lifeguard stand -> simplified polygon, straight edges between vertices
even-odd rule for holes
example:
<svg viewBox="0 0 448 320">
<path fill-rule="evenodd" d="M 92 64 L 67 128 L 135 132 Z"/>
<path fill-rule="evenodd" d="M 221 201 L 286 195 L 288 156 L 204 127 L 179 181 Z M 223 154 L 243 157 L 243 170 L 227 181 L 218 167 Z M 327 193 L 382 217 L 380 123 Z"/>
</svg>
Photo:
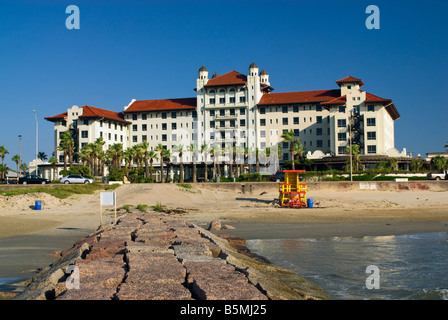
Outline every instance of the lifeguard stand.
<svg viewBox="0 0 448 320">
<path fill-rule="evenodd" d="M 300 207 L 307 207 L 307 200 L 306 196 L 307 190 L 307 184 L 301 183 L 299 174 L 307 171 L 305 170 L 284 170 L 285 175 L 285 179 L 284 183 L 279 183 L 279 202 L 281 206 Z"/>
</svg>

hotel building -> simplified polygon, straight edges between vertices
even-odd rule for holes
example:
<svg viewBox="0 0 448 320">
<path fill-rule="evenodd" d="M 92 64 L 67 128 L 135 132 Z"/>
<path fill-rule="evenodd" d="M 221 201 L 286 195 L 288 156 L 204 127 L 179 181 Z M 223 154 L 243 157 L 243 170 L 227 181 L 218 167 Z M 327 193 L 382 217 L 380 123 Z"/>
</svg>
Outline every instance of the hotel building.
<svg viewBox="0 0 448 320">
<path fill-rule="evenodd" d="M 248 148 L 252 150 L 278 147 L 282 149 L 280 163 L 290 159 L 289 146 L 281 137 L 284 131 L 293 130 L 307 151 L 307 157 L 328 165 L 346 163 L 345 151 L 350 142 L 359 145 L 361 155 L 367 163 L 369 158 L 378 159 L 390 156 L 399 157 L 406 157 L 406 151 L 398 152 L 394 144 L 394 121 L 401 117 L 392 101 L 361 90 L 365 83 L 360 79 L 349 76 L 336 81 L 337 88 L 326 90 L 283 92 L 276 93 L 271 85 L 268 73 L 252 62 L 246 75 L 233 70 L 222 75 L 215 74 L 210 77 L 207 69 L 203 66 L 199 69 L 196 81 L 196 97 L 155 100 L 132 100 L 121 113 L 88 106 L 74 106 L 61 114 L 44 119 L 54 122 L 54 137 L 55 149 L 59 145 L 62 132 L 70 130 L 75 141 L 75 149 L 80 150 L 84 145 L 102 137 L 105 142 L 104 149 L 115 143 L 122 143 L 125 149 L 146 140 L 149 144 L 149 149 L 153 150 L 159 144 L 172 151 L 172 162 L 178 161 L 177 145 L 184 145 L 183 162 L 191 163 L 194 155 L 187 149 L 193 143 L 199 150 L 201 145 L 216 146 L 226 150 Z M 202 153 L 198 152 L 195 158 L 200 162 L 204 161 Z M 221 157 L 221 161 L 229 160 L 229 153 Z M 59 160 L 63 161 L 63 154 L 57 150 Z M 207 157 L 208 163 L 212 159 Z"/>
</svg>

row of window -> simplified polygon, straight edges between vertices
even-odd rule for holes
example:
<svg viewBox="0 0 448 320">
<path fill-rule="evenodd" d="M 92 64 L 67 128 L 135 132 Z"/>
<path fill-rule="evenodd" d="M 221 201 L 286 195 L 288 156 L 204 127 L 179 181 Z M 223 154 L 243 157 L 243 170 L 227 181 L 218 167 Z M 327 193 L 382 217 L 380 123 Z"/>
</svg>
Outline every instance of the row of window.
<svg viewBox="0 0 448 320">
<path fill-rule="evenodd" d="M 236 116 L 236 109 L 234 108 L 230 108 L 229 110 L 228 108 L 228 113 L 226 113 L 226 109 L 216 109 L 218 110 L 213 109 L 209 110 L 209 114 L 211 117 L 218 116 L 228 116 L 226 115 L 232 116 Z M 246 109 L 244 108 L 239 108 L 239 115 L 245 115 L 246 113 Z"/>
<path fill-rule="evenodd" d="M 184 112 L 180 112 L 174 111 L 172 112 L 153 112 L 149 113 L 149 118 L 159 118 L 159 116 L 163 119 L 167 119 L 169 114 L 173 120 L 179 116 L 184 117 Z M 133 114 L 128 114 L 126 117 L 127 119 L 138 120 L 138 113 L 131 113 Z M 148 113 L 141 113 L 141 120 L 147 120 L 148 118 Z M 195 109 L 192 113 L 193 118 L 197 118 L 197 112 Z M 187 117 L 191 114 L 187 111 L 186 110 L 185 115 Z"/>
<path fill-rule="evenodd" d="M 224 104 L 226 103 L 226 99 L 225 97 L 221 97 L 218 99 L 219 103 L 220 104 Z M 244 96 L 239 97 L 239 103 L 245 103 L 246 101 L 246 97 Z M 216 98 L 209 98 L 209 104 L 216 104 Z M 229 102 L 227 103 L 235 103 L 236 101 L 235 97 L 229 97 Z"/>
<path fill-rule="evenodd" d="M 376 132 L 374 131 L 370 131 L 372 132 L 367 132 L 367 140 L 375 140 L 377 139 Z M 347 141 L 347 133 L 345 132 L 342 132 L 338 133 L 338 141 Z"/>
<path fill-rule="evenodd" d="M 292 107 L 292 112 L 296 112 L 295 113 L 299 112 L 299 106 L 297 105 L 293 106 L 281 106 L 282 113 L 288 113 L 291 109 Z M 309 106 L 308 105 L 309 110 L 313 110 L 315 108 L 316 111 L 320 112 L 323 110 L 321 105 L 318 105 L 314 106 Z M 260 114 L 265 114 L 267 109 L 267 107 L 259 107 L 259 110 Z M 273 113 L 274 109 L 272 108 L 276 108 L 275 109 L 275 112 L 278 112 L 278 107 L 269 107 L 269 111 Z M 307 106 L 302 106 L 303 109 L 301 110 L 305 111 L 307 107 Z"/>
<path fill-rule="evenodd" d="M 226 90 L 223 88 L 222 88 L 218 90 L 218 93 L 223 94 L 227 93 L 226 92 Z M 216 89 L 211 89 L 207 91 L 209 92 L 207 93 L 212 94 L 216 93 Z M 228 91 L 230 93 L 234 93 L 236 92 L 235 88 L 230 88 Z M 244 86 L 243 88 L 242 86 L 239 90 L 239 91 L 244 92 L 245 90 Z"/>
</svg>

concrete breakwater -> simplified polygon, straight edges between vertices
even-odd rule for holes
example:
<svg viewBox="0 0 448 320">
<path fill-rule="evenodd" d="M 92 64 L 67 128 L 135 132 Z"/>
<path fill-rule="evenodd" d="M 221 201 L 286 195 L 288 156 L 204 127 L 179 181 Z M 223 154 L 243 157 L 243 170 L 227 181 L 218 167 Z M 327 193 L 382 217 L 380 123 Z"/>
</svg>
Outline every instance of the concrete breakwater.
<svg viewBox="0 0 448 320">
<path fill-rule="evenodd" d="M 167 214 L 152 212 L 147 213 L 133 212 L 120 217 L 117 223 L 80 240 L 71 248 L 61 253 L 61 257 L 53 264 L 34 277 L 29 285 L 13 300 L 203 300 L 281 300 L 328 299 L 325 293 L 318 287 L 290 271 L 251 258 L 240 253 L 225 240 L 203 229 L 181 219 Z"/>
<path fill-rule="evenodd" d="M 321 191 L 333 191 L 337 192 L 356 191 L 380 191 L 401 192 L 424 191 L 448 191 L 448 181 L 421 180 L 423 181 L 404 181 L 400 182 L 390 181 L 312 181 L 304 181 L 308 186 L 308 190 Z M 263 191 L 278 191 L 278 182 L 224 182 L 222 183 L 199 183 L 193 184 L 205 189 L 227 191 L 231 191 L 243 194 L 258 194 Z"/>
</svg>

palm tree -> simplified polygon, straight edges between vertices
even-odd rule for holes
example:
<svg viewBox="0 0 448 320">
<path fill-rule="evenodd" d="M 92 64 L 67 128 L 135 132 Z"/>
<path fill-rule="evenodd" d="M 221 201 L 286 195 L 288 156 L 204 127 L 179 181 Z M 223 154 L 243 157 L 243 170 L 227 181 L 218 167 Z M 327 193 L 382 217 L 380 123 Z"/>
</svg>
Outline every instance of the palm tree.
<svg viewBox="0 0 448 320">
<path fill-rule="evenodd" d="M 22 163 L 20 166 L 21 171 L 22 169 L 23 175 L 24 176 L 26 176 L 26 171 L 28 168 L 28 167 L 26 163 Z"/>
<path fill-rule="evenodd" d="M 433 157 L 430 162 L 431 166 L 432 167 L 438 169 L 436 170 L 441 170 L 446 168 L 448 163 L 448 159 L 442 156 L 435 156 L 437 157 Z"/>
<path fill-rule="evenodd" d="M 86 166 L 90 159 L 91 153 L 91 151 L 88 145 L 85 145 L 78 153 L 78 155 L 82 162 L 84 166 Z M 51 159 L 54 157 L 50 158 L 50 162 L 51 164 Z M 57 164 L 57 159 L 55 157 L 56 161 Z"/>
<path fill-rule="evenodd" d="M 233 178 L 233 168 L 234 154 L 234 150 L 233 146 L 229 143 L 227 145 L 226 143 L 224 150 L 224 155 L 228 154 L 229 164 L 229 170 L 230 178 Z"/>
<path fill-rule="evenodd" d="M 38 152 L 38 156 L 37 154 L 38 159 L 39 159 L 43 161 L 47 160 L 48 158 L 47 154 L 44 152 Z"/>
<path fill-rule="evenodd" d="M 184 147 L 183 144 L 180 144 L 176 146 L 176 150 L 179 154 L 180 162 L 180 183 L 183 183 L 184 181 L 184 174 L 183 161 L 182 156 L 183 158 L 183 151 Z"/>
<path fill-rule="evenodd" d="M 352 151 L 351 149 L 352 157 L 352 162 L 356 169 L 357 172 L 359 169 L 360 159 L 360 155 L 359 157 L 360 150 L 359 145 L 355 144 L 352 144 Z M 345 154 L 350 155 L 350 147 L 347 147 L 345 150 Z"/>
<path fill-rule="evenodd" d="M 295 170 L 294 155 L 294 140 L 295 134 L 294 136 L 294 132 L 291 128 L 291 130 L 287 131 L 284 132 L 281 136 L 284 142 L 288 142 L 289 143 L 290 159 L 291 157 L 292 170 Z"/>
<path fill-rule="evenodd" d="M 191 143 L 189 147 L 189 151 L 192 152 L 193 171 L 193 182 L 196 183 L 197 181 L 197 168 L 196 164 L 197 160 L 197 148 L 196 144 L 192 143 Z"/>
<path fill-rule="evenodd" d="M 213 166 L 214 164 L 213 174 L 216 182 L 217 176 L 221 174 L 221 170 L 219 162 L 219 156 L 223 155 L 222 154 L 222 150 L 220 145 L 216 143 L 212 145 L 212 149 L 211 150 L 213 157 Z"/>
<path fill-rule="evenodd" d="M 98 165 L 98 175 L 104 176 L 104 166 L 108 163 L 106 163 L 108 160 L 108 156 L 105 151 L 101 149 L 97 155 Z"/>
<path fill-rule="evenodd" d="M 64 151 L 64 159 L 65 159 L 67 155 L 69 159 L 69 166 L 71 167 L 73 164 L 74 145 L 74 141 L 72 136 L 70 132 L 66 131 L 62 134 L 61 139 L 61 143 L 60 150 Z M 64 168 L 66 171 L 67 164 L 65 160 L 64 163 Z"/>
<path fill-rule="evenodd" d="M 153 167 L 153 162 L 154 160 L 158 160 L 158 156 L 156 152 L 152 150 L 151 149 L 148 153 L 148 155 L 150 166 L 151 178 L 154 182 L 153 175 L 154 168 Z"/>
<path fill-rule="evenodd" d="M 137 168 L 139 168 L 141 167 L 141 163 L 144 157 L 144 151 L 140 144 L 138 144 L 133 146 L 134 152 L 134 156 L 137 164 Z"/>
<path fill-rule="evenodd" d="M 102 169 L 103 165 L 103 164 L 101 160 L 100 159 L 100 154 L 102 150 L 103 152 L 103 147 L 105 143 L 105 142 L 102 137 L 100 137 L 96 139 L 96 140 L 93 144 L 93 149 L 95 164 L 94 168 L 95 168 L 94 172 L 94 176 L 97 175 L 98 177 L 99 173 L 99 167 L 101 166 Z"/>
<path fill-rule="evenodd" d="M 398 168 L 398 159 L 396 158 L 390 157 L 392 158 L 388 158 L 387 163 L 390 169 L 393 170 L 397 170 Z"/>
<path fill-rule="evenodd" d="M 294 141 L 293 152 L 293 161 L 295 161 L 295 156 L 298 155 L 299 157 L 300 162 L 303 158 L 304 152 L 305 154 L 305 149 L 301 143 L 300 138 L 296 138 Z"/>
<path fill-rule="evenodd" d="M 49 163 L 53 166 L 53 178 L 55 181 L 56 177 L 56 165 L 58 162 L 56 158 L 56 156 L 55 158 L 54 156 L 49 159 Z"/>
<path fill-rule="evenodd" d="M 238 176 L 240 176 L 243 172 L 244 160 L 245 148 L 244 148 L 240 145 L 236 147 L 236 158 L 239 164 L 240 164 L 239 168 L 240 167 Z"/>
<path fill-rule="evenodd" d="M 255 148 L 256 164 L 256 172 L 259 173 L 259 168 L 260 170 L 259 163 L 259 155 L 260 151 L 258 147 L 256 148 Z"/>
<path fill-rule="evenodd" d="M 17 180 L 19 177 L 19 170 L 20 156 L 17 154 L 13 156 L 11 160 L 15 162 L 17 167 L 17 172 L 16 170 L 17 176 Z"/>
<path fill-rule="evenodd" d="M 123 157 L 125 160 L 125 162 L 128 166 L 128 170 L 130 171 L 132 167 L 132 161 L 135 156 L 135 149 L 133 148 L 127 148 L 123 153 Z"/>
<path fill-rule="evenodd" d="M 112 158 L 112 167 L 115 168 L 120 169 L 121 165 L 121 159 L 123 152 L 123 144 L 121 143 L 116 143 L 108 147 L 110 148 L 108 150 L 108 151 Z"/>
<path fill-rule="evenodd" d="M 204 163 L 205 167 L 204 176 L 204 181 L 207 182 L 208 180 L 208 163 L 207 165 L 208 157 L 208 153 L 209 149 L 207 144 L 202 144 L 200 150 L 200 152 L 204 154 Z"/>
<path fill-rule="evenodd" d="M 2 174 L 3 180 L 4 178 L 5 173 L 9 172 L 8 171 L 8 169 L 6 165 L 5 164 L 1 164 L 0 167 L 0 173 Z"/>
<path fill-rule="evenodd" d="M 95 156 L 96 158 L 95 151 L 95 147 L 93 143 L 89 143 L 84 147 L 83 148 L 85 154 L 89 156 L 89 160 L 90 168 L 93 176 L 95 173 L 94 174 L 95 164 Z"/>
<path fill-rule="evenodd" d="M 163 169 L 164 158 L 163 160 L 165 153 L 166 155 L 167 151 L 161 143 L 160 143 L 156 146 L 155 151 L 159 152 L 160 156 L 160 161 L 161 179 L 161 183 L 164 183 L 164 167 Z"/>
<path fill-rule="evenodd" d="M 0 146 L 0 156 L 2 159 L 2 165 L 6 167 L 4 163 L 6 154 L 9 154 L 8 150 L 6 149 L 4 145 L 2 146 Z M 2 171 L 2 179 L 4 179 L 4 175 L 6 171 Z"/>
<path fill-rule="evenodd" d="M 149 147 L 149 143 L 146 141 L 142 141 L 144 142 L 140 143 L 139 151 L 142 152 L 144 161 L 145 163 L 145 177 L 148 178 L 150 173 L 149 170 L 149 159 L 148 155 L 149 151 L 148 149 Z"/>
<path fill-rule="evenodd" d="M 422 160 L 418 159 L 419 158 L 416 158 L 412 159 L 410 166 L 412 171 L 420 171 L 423 166 L 423 164 Z"/>
<path fill-rule="evenodd" d="M 67 153 L 66 149 L 62 144 L 57 147 L 57 148 L 58 151 L 62 151 L 63 152 L 64 166 L 64 170 L 67 170 Z"/>
</svg>

